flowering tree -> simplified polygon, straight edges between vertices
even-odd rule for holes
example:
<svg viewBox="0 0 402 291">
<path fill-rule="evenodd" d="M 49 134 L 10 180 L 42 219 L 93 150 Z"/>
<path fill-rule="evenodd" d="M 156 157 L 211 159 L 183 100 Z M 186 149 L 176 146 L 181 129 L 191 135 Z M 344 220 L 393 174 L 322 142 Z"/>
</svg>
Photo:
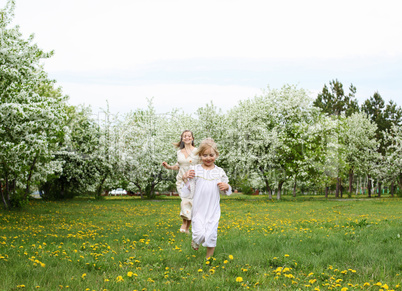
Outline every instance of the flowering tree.
<svg viewBox="0 0 402 291">
<path fill-rule="evenodd" d="M 117 123 L 113 131 L 113 135 L 116 142 L 113 146 L 112 153 L 115 157 L 117 168 L 122 178 L 130 183 L 129 186 L 130 190 L 135 190 L 152 198 L 155 194 L 156 187 L 165 181 L 170 179 L 169 175 L 172 172 L 166 172 L 166 169 L 162 167 L 162 161 L 166 160 L 174 164 L 176 161 L 176 154 L 172 143 L 179 140 L 181 132 L 193 123 L 190 116 L 183 114 L 176 110 L 170 113 L 160 115 L 156 113 L 151 101 L 149 101 L 148 108 L 144 110 L 139 109 L 125 115 L 121 121 Z"/>
<path fill-rule="evenodd" d="M 71 106 L 66 108 L 67 112 L 65 138 L 54 155 L 56 160 L 62 164 L 62 167 L 52 175 L 48 176 L 45 182 L 41 184 L 41 189 L 44 193 L 44 198 L 51 199 L 59 199 L 70 198 L 83 193 L 94 194 L 95 198 L 99 198 L 104 189 L 105 183 L 111 172 L 111 162 L 108 153 L 110 147 L 109 128 L 112 122 L 111 117 L 105 111 L 105 120 L 96 122 L 92 117 L 93 115 L 90 107 L 76 106 L 78 107 Z"/>
<path fill-rule="evenodd" d="M 4 206 L 8 209 L 14 203 L 26 199 L 29 192 L 30 185 L 33 179 L 42 179 L 59 167 L 60 163 L 52 163 L 52 155 L 63 134 L 63 123 L 65 116 L 63 109 L 66 98 L 57 94 L 50 97 L 40 94 L 40 86 L 52 84 L 40 64 L 41 59 L 50 57 L 53 53 L 46 53 L 39 49 L 36 44 L 32 44 L 33 36 L 29 36 L 28 41 L 23 39 L 18 27 L 8 28 L 11 22 L 15 5 L 13 1 L 9 1 L 4 9 L 0 11 L 1 16 L 0 21 L 0 130 L 0 172 L 1 194 Z"/>
<path fill-rule="evenodd" d="M 373 168 L 373 165 L 369 165 L 368 163 L 372 163 L 378 147 L 378 143 L 376 139 L 376 131 L 377 127 L 375 123 L 371 122 L 364 113 L 355 113 L 345 119 L 345 125 L 342 133 L 345 146 L 345 151 L 346 169 L 348 173 L 349 181 L 349 191 L 351 194 L 354 173 L 357 169 L 360 173 L 371 174 L 368 170 Z"/>
<path fill-rule="evenodd" d="M 390 145 L 387 152 L 385 161 L 383 164 L 388 175 L 388 180 L 392 182 L 391 192 L 393 195 L 395 181 L 399 186 L 400 189 L 402 189 L 402 126 L 393 125 L 390 131 L 386 133 L 385 139 Z"/>
<path fill-rule="evenodd" d="M 329 188 L 333 181 L 338 177 L 339 169 L 343 163 L 343 159 L 341 153 L 343 153 L 343 146 L 340 142 L 339 137 L 340 119 L 325 115 L 320 115 L 320 117 L 312 127 L 312 131 L 316 133 L 317 137 L 316 139 L 315 150 L 312 154 L 312 158 L 309 159 L 313 169 L 313 171 L 309 171 L 310 183 L 319 186 L 323 186 L 325 189 L 325 197 L 328 197 Z"/>
<path fill-rule="evenodd" d="M 228 155 L 227 160 L 232 167 L 244 175 L 251 174 L 253 172 L 258 174 L 271 198 L 273 189 L 278 188 L 277 198 L 280 200 L 282 184 L 291 177 L 302 176 L 311 164 L 307 161 L 315 147 L 312 143 L 316 135 L 308 135 L 308 131 L 315 132 L 312 126 L 319 115 L 317 109 L 311 106 L 312 101 L 304 90 L 298 89 L 294 86 L 285 86 L 280 90 L 268 90 L 261 96 L 257 96 L 253 99 L 242 101 L 228 113 L 228 138 L 225 145 Z M 307 150 L 309 154 L 305 155 Z"/>
</svg>

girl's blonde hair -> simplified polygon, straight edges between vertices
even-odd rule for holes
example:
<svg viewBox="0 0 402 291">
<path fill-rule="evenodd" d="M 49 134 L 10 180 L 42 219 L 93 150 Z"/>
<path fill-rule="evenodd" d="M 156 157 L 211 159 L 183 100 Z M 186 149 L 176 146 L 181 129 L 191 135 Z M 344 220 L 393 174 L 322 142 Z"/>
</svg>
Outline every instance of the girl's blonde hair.
<svg viewBox="0 0 402 291">
<path fill-rule="evenodd" d="M 196 155 L 197 155 L 201 156 L 207 149 L 212 148 L 215 152 L 217 156 L 219 156 L 219 152 L 216 144 L 212 138 L 205 138 L 200 144 L 196 153 Z"/>
</svg>

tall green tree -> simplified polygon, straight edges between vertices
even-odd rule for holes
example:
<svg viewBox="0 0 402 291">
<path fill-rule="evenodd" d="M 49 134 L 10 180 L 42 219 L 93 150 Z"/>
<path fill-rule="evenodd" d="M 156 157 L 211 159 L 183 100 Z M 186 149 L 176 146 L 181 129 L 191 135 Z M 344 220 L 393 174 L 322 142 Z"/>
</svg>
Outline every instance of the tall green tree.
<svg viewBox="0 0 402 291">
<path fill-rule="evenodd" d="M 319 108 L 325 113 L 329 115 L 333 115 L 340 116 L 343 112 L 347 117 L 360 110 L 359 109 L 358 102 L 355 96 L 356 92 L 356 88 L 351 84 L 349 88 L 349 93 L 345 94 L 342 83 L 337 80 L 333 80 L 329 82 L 329 89 L 325 83 L 321 93 L 320 92 L 314 102 L 314 106 Z"/>
</svg>

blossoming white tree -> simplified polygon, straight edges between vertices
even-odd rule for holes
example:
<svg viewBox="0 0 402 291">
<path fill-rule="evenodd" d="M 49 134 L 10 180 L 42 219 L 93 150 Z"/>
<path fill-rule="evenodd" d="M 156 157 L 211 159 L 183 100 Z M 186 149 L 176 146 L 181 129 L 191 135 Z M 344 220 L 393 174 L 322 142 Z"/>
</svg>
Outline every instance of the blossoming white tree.
<svg viewBox="0 0 402 291">
<path fill-rule="evenodd" d="M 385 162 L 381 165 L 385 168 L 383 170 L 387 175 L 387 180 L 391 182 L 391 192 L 393 195 L 395 182 L 397 183 L 402 190 L 402 126 L 393 125 L 390 131 L 385 133 L 386 142 L 390 144 L 386 153 Z"/>
<path fill-rule="evenodd" d="M 228 153 L 227 158 L 229 165 L 245 176 L 251 172 L 257 173 L 263 182 L 266 190 L 271 197 L 273 189 L 278 189 L 277 198 L 280 200 L 282 184 L 291 177 L 301 176 L 312 164 L 308 162 L 315 147 L 314 142 L 316 138 L 315 130 L 312 126 L 319 115 L 317 109 L 311 106 L 312 101 L 308 96 L 307 92 L 294 86 L 285 86 L 280 90 L 268 90 L 260 96 L 241 102 L 228 113 L 228 137 L 225 147 Z"/>
<path fill-rule="evenodd" d="M 349 192 L 352 193 L 352 188 L 354 173 L 357 171 L 363 174 L 370 175 L 370 169 L 373 169 L 377 155 L 378 143 L 376 139 L 376 132 L 377 128 L 376 124 L 370 121 L 364 113 L 354 113 L 347 118 L 346 117 L 342 134 L 345 146 L 346 169 L 349 179 Z"/>
<path fill-rule="evenodd" d="M 1 194 L 3 202 L 6 208 L 10 207 L 13 202 L 24 200 L 27 196 L 30 184 L 34 176 L 39 179 L 45 177 L 59 166 L 59 163 L 52 163 L 51 160 L 53 152 L 63 134 L 64 106 L 65 97 L 57 95 L 50 97 L 38 94 L 40 85 L 52 83 L 48 79 L 40 63 L 42 59 L 50 57 L 52 53 L 44 53 L 36 44 L 32 44 L 33 35 L 26 40 L 23 39 L 18 27 L 9 28 L 13 16 L 14 6 L 14 1 L 9 1 L 4 9 L 0 11 L 0 127 L 0 172 Z"/>
<path fill-rule="evenodd" d="M 116 142 L 112 151 L 112 155 L 114 155 L 117 162 L 117 168 L 113 170 L 119 171 L 122 178 L 131 183 L 130 190 L 135 190 L 140 191 L 141 195 L 145 194 L 149 197 L 153 197 L 157 186 L 177 174 L 173 172 L 168 172 L 162 166 L 162 161 L 166 160 L 174 164 L 176 161 L 176 153 L 172 143 L 178 141 L 182 131 L 194 123 L 191 117 L 176 110 L 166 114 L 157 114 L 150 100 L 148 106 L 145 110 L 139 109 L 131 112 L 125 115 L 121 121 L 117 123 L 112 133 Z"/>
</svg>

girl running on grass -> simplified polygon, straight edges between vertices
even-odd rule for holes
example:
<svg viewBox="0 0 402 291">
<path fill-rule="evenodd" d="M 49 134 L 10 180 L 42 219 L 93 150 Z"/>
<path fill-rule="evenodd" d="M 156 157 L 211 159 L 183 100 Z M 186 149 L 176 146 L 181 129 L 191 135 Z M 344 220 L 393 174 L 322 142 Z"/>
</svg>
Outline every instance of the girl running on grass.
<svg viewBox="0 0 402 291">
<path fill-rule="evenodd" d="M 194 137 L 193 133 L 189 130 L 185 130 L 181 135 L 180 142 L 173 144 L 179 149 L 177 152 L 177 162 L 175 165 L 171 166 L 164 161 L 162 164 L 166 169 L 177 170 L 179 171 L 176 177 L 176 182 L 177 190 L 181 198 L 181 208 L 180 215 L 183 222 L 179 230 L 181 233 L 185 233 L 189 234 L 189 229 L 191 224 L 192 200 L 191 198 L 186 198 L 182 196 L 181 189 L 183 185 L 183 174 L 188 171 L 191 165 L 195 165 L 199 163 L 198 155 L 195 154 L 197 149 L 194 145 Z"/>
<path fill-rule="evenodd" d="M 223 169 L 215 165 L 215 161 L 219 154 L 216 144 L 211 137 L 202 141 L 196 153 L 200 158 L 202 163 L 197 165 L 192 169 L 188 170 L 183 176 L 184 185 L 182 189 L 182 196 L 193 197 L 192 230 L 192 241 L 191 245 L 194 250 L 198 250 L 201 244 L 207 248 L 206 259 L 212 256 L 216 247 L 218 226 L 221 212 L 220 209 L 220 193 L 228 195 L 232 193 L 231 187 L 228 183 L 228 178 Z"/>
</svg>

